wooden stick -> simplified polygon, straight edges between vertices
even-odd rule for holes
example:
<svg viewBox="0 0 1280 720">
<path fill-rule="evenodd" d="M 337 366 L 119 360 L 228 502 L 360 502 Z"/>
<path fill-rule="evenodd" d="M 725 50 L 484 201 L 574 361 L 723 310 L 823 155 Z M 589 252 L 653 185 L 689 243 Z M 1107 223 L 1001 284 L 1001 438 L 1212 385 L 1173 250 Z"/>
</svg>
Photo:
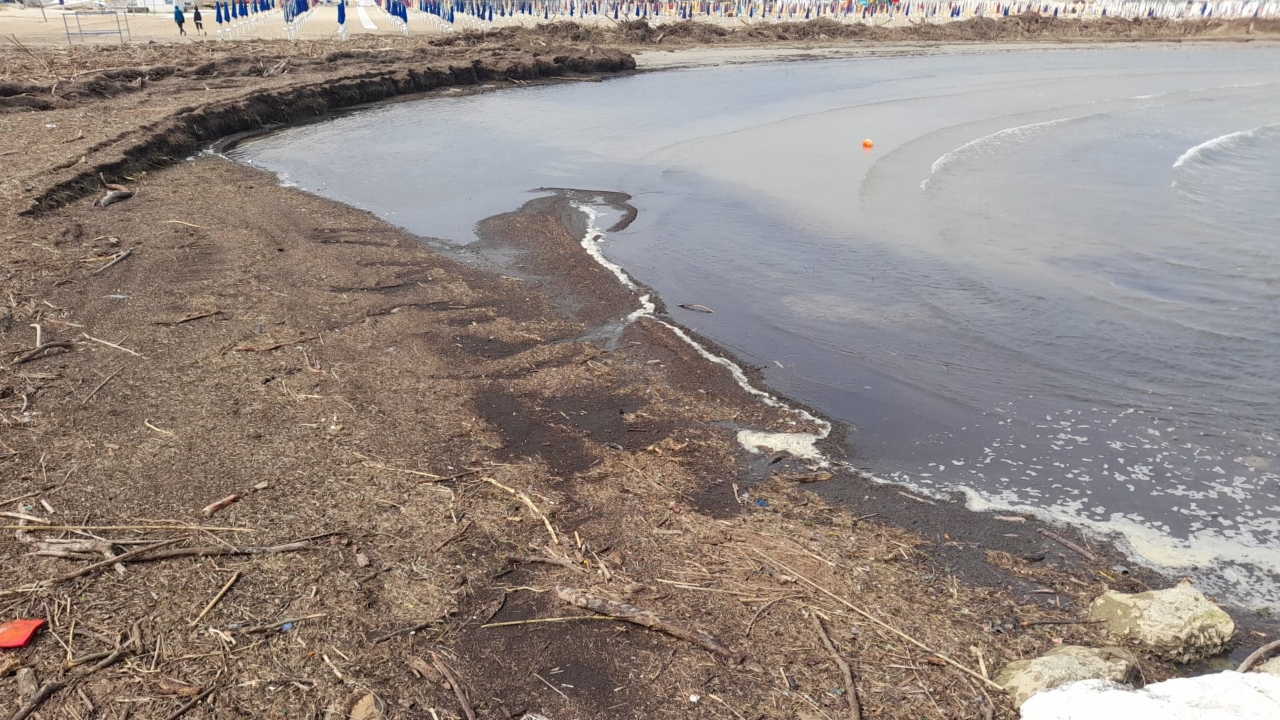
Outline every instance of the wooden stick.
<svg viewBox="0 0 1280 720">
<path fill-rule="evenodd" d="M 560 544 L 558 536 L 554 528 L 547 517 L 543 514 L 525 493 L 506 486 L 491 478 L 486 477 L 481 479 L 482 481 L 493 485 L 508 492 L 516 497 L 529 507 L 531 511 L 534 515 L 542 520 L 551 537 L 554 544 L 558 545 Z"/>
<path fill-rule="evenodd" d="M 582 591 L 562 586 L 556 586 L 553 590 L 559 599 L 572 605 L 628 622 L 650 628 L 693 643 L 735 663 L 739 663 L 745 660 L 745 654 L 730 648 L 714 636 L 702 630 L 685 626 L 662 618 L 656 614 L 625 603 L 594 597 Z"/>
<path fill-rule="evenodd" d="M 1040 534 L 1076 552 L 1090 561 L 1097 562 L 1097 557 L 1093 553 L 1083 548 L 1077 544 L 1057 534 L 1045 529 L 1037 529 Z"/>
<path fill-rule="evenodd" d="M 1046 625 L 1062 625 L 1085 624 L 1098 624 L 1106 622 L 1104 619 L 1070 619 L 1066 620 L 1047 620 L 1025 621 L 1019 622 L 1019 627 L 1026 627 Z"/>
<path fill-rule="evenodd" d="M 373 644 L 378 644 L 398 636 L 415 632 L 425 629 L 438 623 L 438 620 L 430 620 L 415 625 L 406 627 L 391 631 L 375 638 L 370 642 Z"/>
<path fill-rule="evenodd" d="M 189 548 L 176 548 L 155 553 L 155 554 L 133 560 L 135 562 L 149 562 L 181 557 L 239 556 L 244 555 L 276 554 L 301 550 L 312 547 L 307 540 L 273 546 L 251 547 L 205 546 Z"/>
<path fill-rule="evenodd" d="M 607 615 L 586 615 L 584 616 L 574 616 L 543 618 L 537 618 L 525 620 L 493 623 L 484 624 L 480 626 L 483 629 L 546 623 L 554 623 L 585 620 L 591 621 L 598 620 L 616 621 L 620 619 Z"/>
<path fill-rule="evenodd" d="M 176 224 L 199 229 L 209 229 L 205 226 L 202 226 L 178 220 L 168 220 L 163 223 L 172 224 Z"/>
<path fill-rule="evenodd" d="M 14 360 L 11 365 L 19 365 L 25 363 L 34 359 L 46 351 L 55 348 L 63 348 L 72 349 L 75 347 L 74 343 L 62 341 L 53 341 L 47 343 L 39 344 L 37 347 Z"/>
<path fill-rule="evenodd" d="M 468 720 L 476 720 L 476 715 L 461 686 L 455 677 L 443 662 L 441 662 L 437 655 L 431 652 L 432 663 L 445 679 L 452 688 Z"/>
<path fill-rule="evenodd" d="M 788 572 L 792 576 L 824 594 L 880 627 L 891 632 L 921 649 L 935 656 L 992 688 L 1001 692 L 1006 692 L 1004 688 L 985 677 L 952 659 L 948 656 L 927 646 L 923 643 L 883 621 L 861 608 L 812 581 L 762 551 L 752 548 L 752 550 L 768 561 Z"/>
<path fill-rule="evenodd" d="M 25 494 L 10 498 L 0 501 L 0 506 L 2 506 L 22 500 L 37 496 L 49 488 L 46 488 L 42 490 L 31 491 Z"/>
<path fill-rule="evenodd" d="M 208 518 L 218 511 L 227 507 L 239 501 L 242 497 L 239 493 L 233 493 L 224 498 L 213 503 L 207 506 L 201 510 L 201 514 Z"/>
<path fill-rule="evenodd" d="M 537 678 L 551 689 L 567 700 L 569 700 L 568 696 L 562 691 L 544 678 L 536 672 L 532 672 L 533 676 Z"/>
<path fill-rule="evenodd" d="M 846 699 L 849 705 L 849 715 L 852 720 L 861 720 L 861 709 L 853 679 L 851 668 L 838 652 L 822 622 L 816 613 L 811 613 L 810 618 L 822 640 L 824 646 L 842 673 L 846 695 Z"/>
<path fill-rule="evenodd" d="M 106 270 L 130 256 L 133 252 L 135 248 L 129 248 L 123 252 L 115 255 L 113 259 L 93 272 L 92 275 L 97 275 Z"/>
<path fill-rule="evenodd" d="M 190 315 L 171 322 L 159 322 L 155 324 L 170 326 L 177 326 L 192 321 L 222 314 L 222 311 L 218 310 L 211 311 Z"/>
<path fill-rule="evenodd" d="M 188 712 L 215 691 L 217 685 L 212 685 L 190 701 L 168 716 L 165 720 L 176 720 Z"/>
<path fill-rule="evenodd" d="M 319 336 L 309 336 L 295 340 L 278 343 L 265 347 L 260 348 L 252 347 L 237 347 L 231 349 L 235 352 L 268 352 L 290 345 L 304 343 L 317 338 Z"/>
<path fill-rule="evenodd" d="M 203 609 L 195 619 L 189 623 L 189 627 L 195 627 L 205 616 L 224 596 L 241 576 L 240 572 L 236 571 L 230 579 L 207 605 Z"/>
<path fill-rule="evenodd" d="M 471 528 L 473 523 L 468 522 L 461 530 L 455 533 L 441 543 L 435 548 L 434 552 L 438 553 L 446 546 L 459 539 Z"/>
<path fill-rule="evenodd" d="M 1271 653 L 1280 650 L 1280 639 L 1262 646 L 1257 650 L 1248 656 L 1238 667 L 1237 672 L 1244 673 L 1252 669 L 1253 666 L 1264 659 Z"/>
<path fill-rule="evenodd" d="M 23 720 L 35 712 L 42 703 L 55 692 L 66 686 L 60 682 L 50 682 L 44 684 L 30 701 L 21 707 L 10 716 L 8 720 Z"/>
<path fill-rule="evenodd" d="M 43 587 L 48 587 L 84 576 L 104 567 L 110 566 L 128 560 L 132 560 L 137 557 L 151 551 L 180 542 L 183 538 L 177 538 L 156 543 L 127 552 L 109 559 L 86 566 L 76 571 L 43 581 L 39 584 Z"/>
<path fill-rule="evenodd" d="M 105 378 L 102 382 L 98 384 L 92 392 L 81 401 L 80 406 L 82 407 L 93 397 L 112 379 L 122 371 L 125 367 L 121 367 Z"/>
<path fill-rule="evenodd" d="M 94 337 L 82 332 L 82 337 L 91 341 L 96 342 L 108 347 L 123 351 L 138 357 L 146 357 L 135 351 L 117 344 Z"/>
</svg>

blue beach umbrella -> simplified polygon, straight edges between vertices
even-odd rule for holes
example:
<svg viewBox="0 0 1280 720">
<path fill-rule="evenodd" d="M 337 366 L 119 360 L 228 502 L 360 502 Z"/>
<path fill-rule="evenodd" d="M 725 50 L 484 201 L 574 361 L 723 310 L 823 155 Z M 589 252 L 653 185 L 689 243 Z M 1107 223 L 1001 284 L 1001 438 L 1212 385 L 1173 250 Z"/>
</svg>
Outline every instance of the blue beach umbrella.
<svg viewBox="0 0 1280 720">
<path fill-rule="evenodd" d="M 215 3 L 215 19 L 216 23 L 220 25 L 224 22 L 222 10 L 222 7 L 220 3 Z"/>
<path fill-rule="evenodd" d="M 344 25 L 346 20 L 345 2 L 340 2 L 337 12 L 337 20 L 339 25 Z"/>
</svg>

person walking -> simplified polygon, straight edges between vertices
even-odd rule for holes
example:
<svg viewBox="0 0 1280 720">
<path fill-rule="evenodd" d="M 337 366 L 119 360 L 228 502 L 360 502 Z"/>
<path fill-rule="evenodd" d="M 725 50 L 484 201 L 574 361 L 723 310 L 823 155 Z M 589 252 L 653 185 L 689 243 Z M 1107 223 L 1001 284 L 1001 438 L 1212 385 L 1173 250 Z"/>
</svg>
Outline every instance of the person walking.
<svg viewBox="0 0 1280 720">
<path fill-rule="evenodd" d="M 186 36 L 184 28 L 185 19 L 181 4 L 175 4 L 174 15 L 174 20 L 179 29 L 180 35 Z"/>
<path fill-rule="evenodd" d="M 203 32 L 202 17 L 198 2 L 193 9 L 193 21 L 197 34 Z M 207 34 L 207 32 L 203 34 Z"/>
</svg>

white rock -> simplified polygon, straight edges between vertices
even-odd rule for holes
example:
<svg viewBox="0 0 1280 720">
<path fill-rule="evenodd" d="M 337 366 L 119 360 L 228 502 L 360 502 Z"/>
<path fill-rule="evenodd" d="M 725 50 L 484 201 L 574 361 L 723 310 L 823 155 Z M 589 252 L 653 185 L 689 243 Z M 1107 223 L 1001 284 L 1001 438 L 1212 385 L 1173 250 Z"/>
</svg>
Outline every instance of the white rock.
<svg viewBox="0 0 1280 720">
<path fill-rule="evenodd" d="M 1258 673 L 1224 672 L 1192 678 L 1179 678 L 1152 684 L 1140 690 L 1100 680 L 1088 680 L 1069 684 L 1035 695 L 1021 706 L 1021 720 L 1273 720 L 1280 717 L 1280 677 Z"/>
<path fill-rule="evenodd" d="M 995 682 L 1007 690 L 1016 705 L 1020 705 L 1034 694 L 1069 683 L 1087 679 L 1100 679 L 1123 683 L 1131 681 L 1136 674 L 1136 667 L 1131 657 L 1123 650 L 1116 648 L 1098 648 L 1064 645 L 1053 649 L 1039 657 L 1014 662 L 1007 665 L 996 675 Z"/>
<path fill-rule="evenodd" d="M 1216 654 L 1223 650 L 1234 634 L 1235 626 L 1230 617 L 1185 580 L 1173 588 L 1134 594 L 1107 592 L 1096 599 L 1090 607 L 1090 618 L 1105 620 L 1106 629 L 1114 637 L 1136 643 L 1167 659 L 1184 662 Z"/>
</svg>

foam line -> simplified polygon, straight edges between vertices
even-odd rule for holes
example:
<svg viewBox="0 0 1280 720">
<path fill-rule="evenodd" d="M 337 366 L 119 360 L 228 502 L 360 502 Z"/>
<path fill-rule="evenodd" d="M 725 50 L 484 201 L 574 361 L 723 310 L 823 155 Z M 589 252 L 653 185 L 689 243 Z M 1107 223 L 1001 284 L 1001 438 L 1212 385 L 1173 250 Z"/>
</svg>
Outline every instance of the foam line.
<svg viewBox="0 0 1280 720">
<path fill-rule="evenodd" d="M 662 324 L 697 351 L 701 357 L 728 370 L 738 386 L 768 406 L 785 410 L 819 427 L 819 433 L 776 433 L 751 430 L 739 430 L 738 441 L 743 448 L 753 453 L 759 453 L 763 449 L 788 452 L 798 457 L 826 465 L 830 463 L 816 447 L 816 443 L 829 436 L 832 424 L 802 409 L 791 407 L 769 393 L 753 386 L 740 366 L 727 358 L 714 354 L 687 334 L 683 328 L 657 317 L 655 306 L 649 294 L 640 296 L 640 307 L 626 317 L 627 325 L 643 317 Z M 574 203 L 573 207 L 587 216 L 587 229 L 580 244 L 595 261 L 612 272 L 626 288 L 637 291 L 641 289 L 622 267 L 604 257 L 598 245 L 605 238 L 605 234 L 595 223 L 603 214 L 590 205 Z"/>
</svg>

